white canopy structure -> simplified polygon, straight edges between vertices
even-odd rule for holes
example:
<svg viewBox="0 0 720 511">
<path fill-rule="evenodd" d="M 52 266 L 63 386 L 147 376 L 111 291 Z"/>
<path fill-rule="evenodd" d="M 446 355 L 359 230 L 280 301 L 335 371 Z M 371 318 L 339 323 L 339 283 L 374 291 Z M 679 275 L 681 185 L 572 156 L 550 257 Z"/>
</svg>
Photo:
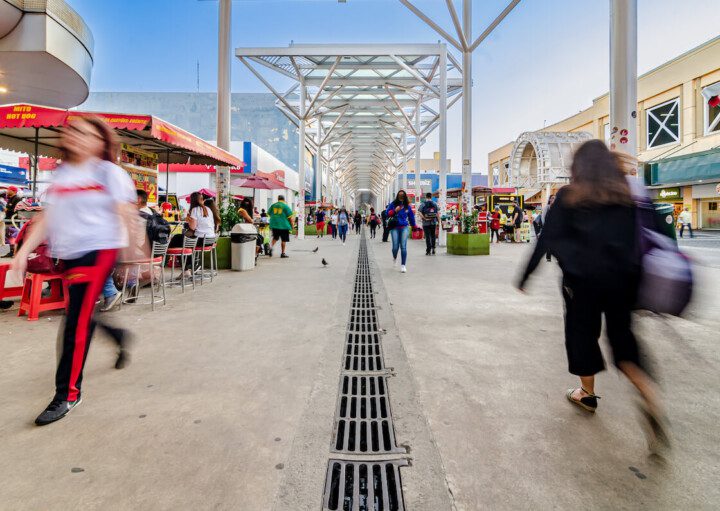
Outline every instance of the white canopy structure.
<svg viewBox="0 0 720 511">
<path fill-rule="evenodd" d="M 440 210 L 445 211 L 445 176 L 447 172 L 447 109 L 461 97 L 462 85 L 461 73 L 456 61 L 448 54 L 445 44 L 340 45 L 292 45 L 286 48 L 236 48 L 236 56 L 277 98 L 276 105 L 299 129 L 299 177 L 302 189 L 305 179 L 305 152 L 308 147 L 316 156 L 315 188 L 322 193 L 322 167 L 327 168 L 328 184 L 326 197 L 332 202 L 339 202 L 334 192 L 337 185 L 345 203 L 358 205 L 367 203 L 379 205 L 400 187 L 407 187 L 407 182 L 400 184 L 394 177 L 413 152 L 419 164 L 421 146 L 432 131 L 439 126 L 440 178 L 441 187 Z M 261 71 L 274 70 L 273 80 L 284 78 L 285 88 L 283 93 Z M 300 193 L 299 214 L 299 237 L 303 236 L 304 193 Z"/>
<path fill-rule="evenodd" d="M 592 135 L 587 132 L 560 132 L 536 131 L 522 133 L 515 142 L 510 157 L 510 166 L 508 172 L 508 184 L 518 188 L 533 189 L 555 184 L 566 184 L 569 180 L 573 151 L 585 141 L 592 139 Z"/>
</svg>

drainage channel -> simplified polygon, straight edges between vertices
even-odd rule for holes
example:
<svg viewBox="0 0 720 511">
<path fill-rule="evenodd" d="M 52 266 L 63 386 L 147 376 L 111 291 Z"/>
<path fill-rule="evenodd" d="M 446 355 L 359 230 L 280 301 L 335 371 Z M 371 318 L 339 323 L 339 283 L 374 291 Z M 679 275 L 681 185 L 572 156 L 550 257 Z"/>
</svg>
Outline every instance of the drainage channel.
<svg viewBox="0 0 720 511">
<path fill-rule="evenodd" d="M 330 458 L 328 464 L 323 499 L 323 511 L 404 511 L 400 467 L 407 466 L 406 449 L 398 446 L 396 442 L 390 400 L 389 381 L 392 377 L 385 364 L 382 348 L 382 332 L 379 327 L 364 231 L 361 236 L 353 294 L 346 334 L 336 408 Z"/>
</svg>

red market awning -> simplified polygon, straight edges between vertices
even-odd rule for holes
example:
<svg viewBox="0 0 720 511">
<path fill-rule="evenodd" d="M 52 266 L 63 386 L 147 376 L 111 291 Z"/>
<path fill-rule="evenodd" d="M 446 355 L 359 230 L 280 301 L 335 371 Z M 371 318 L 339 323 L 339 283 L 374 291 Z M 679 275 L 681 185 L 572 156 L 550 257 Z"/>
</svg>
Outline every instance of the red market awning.
<svg viewBox="0 0 720 511">
<path fill-rule="evenodd" d="M 169 166 L 169 171 L 179 173 L 216 173 L 216 165 L 183 164 L 179 163 L 171 163 Z M 234 167 L 230 169 L 230 174 L 244 174 L 243 169 L 246 163 L 242 162 L 241 168 L 236 168 Z M 158 165 L 158 171 L 162 173 L 167 172 L 167 166 L 164 162 Z"/>
<path fill-rule="evenodd" d="M 161 160 L 168 159 L 169 163 L 189 163 L 211 165 L 226 165 L 237 168 L 242 168 L 243 162 L 232 154 L 217 147 L 180 128 L 153 116 L 96 112 L 72 111 L 26 104 L 0 106 L 0 148 L 32 154 L 37 153 L 44 156 L 59 158 L 63 155 L 59 149 L 60 133 L 72 120 L 86 116 L 97 116 L 109 124 L 116 132 L 121 142 L 158 154 Z"/>
<path fill-rule="evenodd" d="M 251 176 L 247 178 L 241 178 L 233 180 L 229 183 L 232 185 L 241 188 L 260 189 L 269 190 L 284 189 L 285 185 L 276 181 L 275 180 L 257 176 Z"/>
</svg>

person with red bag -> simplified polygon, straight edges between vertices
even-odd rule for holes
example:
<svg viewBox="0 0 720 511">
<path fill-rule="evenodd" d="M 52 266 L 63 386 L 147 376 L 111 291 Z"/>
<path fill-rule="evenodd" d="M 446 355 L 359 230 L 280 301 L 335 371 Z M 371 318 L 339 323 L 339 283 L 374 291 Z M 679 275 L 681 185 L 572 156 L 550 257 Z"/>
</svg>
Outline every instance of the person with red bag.
<svg viewBox="0 0 720 511">
<path fill-rule="evenodd" d="M 60 260 L 68 287 L 69 301 L 62 332 L 62 347 L 55 378 L 55 397 L 34 422 L 38 425 L 49 424 L 62 418 L 81 402 L 81 387 L 85 362 L 96 322 L 93 318 L 96 300 L 121 251 L 129 250 L 129 239 L 135 239 L 135 188 L 129 176 L 115 164 L 117 157 L 117 144 L 113 132 L 105 122 L 95 117 L 83 117 L 72 122 L 62 133 L 61 146 L 64 152 L 63 163 L 56 171 L 54 180 L 47 193 L 45 210 L 34 219 L 32 227 L 12 263 L 12 269 L 24 273 L 30 263 L 28 259 L 47 239 L 52 258 Z M 122 329 L 99 323 L 118 345 L 117 369 L 123 367 L 127 360 L 127 345 L 128 333 Z"/>
</svg>

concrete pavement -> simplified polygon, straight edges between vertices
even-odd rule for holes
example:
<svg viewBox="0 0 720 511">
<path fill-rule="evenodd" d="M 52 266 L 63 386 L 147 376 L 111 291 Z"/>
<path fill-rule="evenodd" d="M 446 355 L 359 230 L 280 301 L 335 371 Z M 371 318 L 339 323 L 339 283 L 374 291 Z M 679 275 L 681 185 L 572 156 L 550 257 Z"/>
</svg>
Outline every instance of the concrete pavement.
<svg viewBox="0 0 720 511">
<path fill-rule="evenodd" d="M 106 316 L 133 328 L 138 336 L 132 365 L 121 371 L 113 370 L 110 346 L 96 337 L 87 362 L 82 404 L 64 420 L 40 429 L 31 422 L 51 398 L 58 316 L 49 313 L 33 324 L 15 317 L 14 310 L 0 314 L 3 398 L 0 419 L 0 509 L 178 509 L 289 510 L 320 509 L 333 425 L 339 370 L 357 252 L 357 238 L 351 234 L 346 247 L 327 239 L 290 243 L 288 260 L 264 259 L 254 272 L 223 272 L 217 281 L 182 296 L 173 290 L 168 304 L 155 312 L 132 306 Z M 520 295 L 510 287 L 527 246 L 494 245 L 491 257 L 424 256 L 423 241 L 411 241 L 407 275 L 391 268 L 390 247 L 378 238 L 368 242 L 377 295 L 387 365 L 395 369 L 390 388 L 397 443 L 408 446 L 412 465 L 401 469 L 406 507 L 411 510 L 544 509 L 715 509 L 720 501 L 718 441 L 720 401 L 715 395 L 720 358 L 716 352 L 719 269 L 712 264 L 698 267 L 699 297 L 686 320 L 639 319 L 639 331 L 656 362 L 674 432 L 675 448 L 666 465 L 650 462 L 635 414 L 632 389 L 611 369 L 599 375 L 597 391 L 603 398 L 596 416 L 588 416 L 567 403 L 562 392 L 577 383 L 567 373 L 562 337 L 562 314 L 556 265 L 544 263 L 529 285 L 529 295 Z M 321 256 L 331 264 L 323 269 Z"/>
</svg>

